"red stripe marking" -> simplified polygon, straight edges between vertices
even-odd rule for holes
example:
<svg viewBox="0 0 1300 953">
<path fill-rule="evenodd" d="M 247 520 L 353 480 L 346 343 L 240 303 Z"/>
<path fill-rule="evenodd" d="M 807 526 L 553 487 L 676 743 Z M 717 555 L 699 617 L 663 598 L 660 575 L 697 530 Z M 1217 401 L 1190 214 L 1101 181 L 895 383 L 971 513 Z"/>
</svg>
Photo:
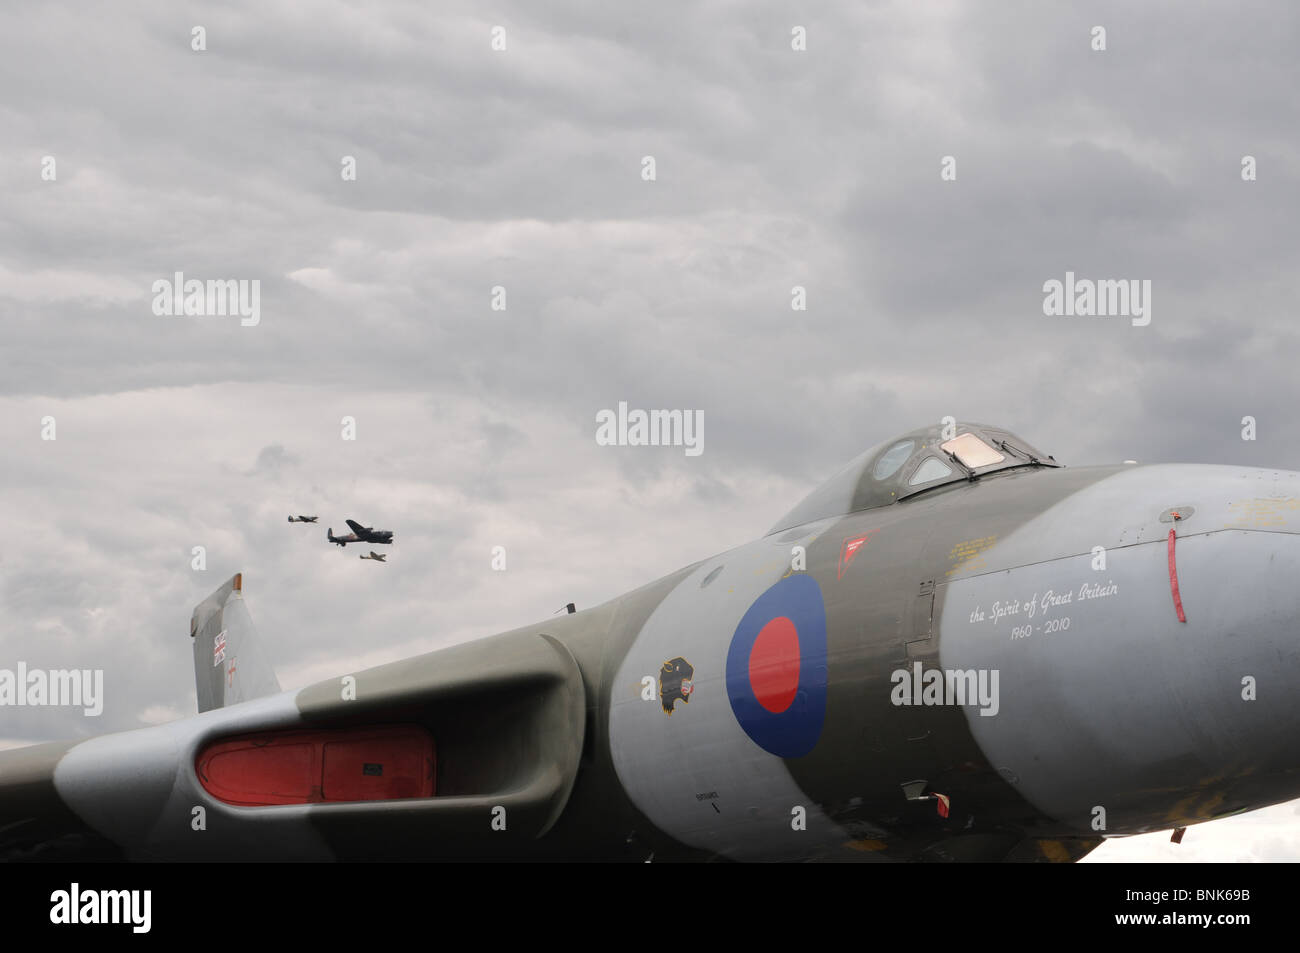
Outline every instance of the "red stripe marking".
<svg viewBox="0 0 1300 953">
<path fill-rule="evenodd" d="M 1171 528 L 1168 538 L 1168 563 L 1171 591 L 1178 620 L 1185 623 L 1186 619 L 1181 599 L 1177 575 L 1175 552 L 1175 545 L 1176 535 L 1175 530 Z"/>
</svg>

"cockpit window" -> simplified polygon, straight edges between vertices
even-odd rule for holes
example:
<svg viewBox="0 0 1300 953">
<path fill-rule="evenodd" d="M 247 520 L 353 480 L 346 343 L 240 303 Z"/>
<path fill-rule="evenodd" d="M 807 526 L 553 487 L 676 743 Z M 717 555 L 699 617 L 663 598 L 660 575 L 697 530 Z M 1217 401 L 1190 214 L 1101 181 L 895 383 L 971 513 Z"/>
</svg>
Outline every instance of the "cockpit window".
<svg viewBox="0 0 1300 953">
<path fill-rule="evenodd" d="M 934 457 L 929 457 L 917 469 L 909 481 L 909 486 L 915 486 L 948 476 L 953 472 L 951 467 Z"/>
<path fill-rule="evenodd" d="M 972 470 L 1002 462 L 1006 458 L 972 433 L 964 433 L 953 439 L 941 444 L 941 449 L 956 456 L 958 460 L 968 468 Z"/>
<path fill-rule="evenodd" d="M 1060 467 L 1052 457 L 1037 450 L 1008 431 L 971 422 L 957 423 L 952 431 L 941 423 L 912 431 L 870 448 L 817 488 L 776 523 L 769 535 L 816 521 L 889 505 L 949 484 L 969 481 L 975 483 L 996 472 L 1020 468 Z M 946 439 L 948 433 L 957 433 L 954 439 Z"/>
<path fill-rule="evenodd" d="M 904 440 L 896 443 L 880 456 L 873 467 L 872 474 L 875 480 L 883 480 L 893 475 L 911 456 L 916 444 L 913 440 Z"/>
</svg>

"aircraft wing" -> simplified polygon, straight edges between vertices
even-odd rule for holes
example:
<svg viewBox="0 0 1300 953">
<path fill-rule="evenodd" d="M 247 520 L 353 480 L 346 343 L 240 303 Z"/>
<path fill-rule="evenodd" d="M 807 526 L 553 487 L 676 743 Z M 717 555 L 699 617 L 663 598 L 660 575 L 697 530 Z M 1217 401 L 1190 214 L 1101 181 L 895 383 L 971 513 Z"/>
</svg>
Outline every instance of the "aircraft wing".
<svg viewBox="0 0 1300 953">
<path fill-rule="evenodd" d="M 200 714 L 179 721 L 91 738 L 0 751 L 0 860 L 392 860 L 601 857 L 617 859 L 639 851 L 622 834 L 596 844 L 582 828 L 585 800 L 562 818 L 579 774 L 595 704 L 574 655 L 540 624 L 315 683 L 297 692 L 282 692 L 259 647 L 235 575 L 195 608 L 191 625 Z M 914 859 L 1070 862 L 1102 843 L 1102 837 L 1031 838 L 1010 830 L 923 840 Z M 867 838 L 841 845 L 834 859 L 882 860 L 881 843 Z"/>
<path fill-rule="evenodd" d="M 558 820 L 577 777 L 585 736 L 587 698 L 581 671 L 569 650 L 536 626 L 317 683 L 300 691 L 259 694 L 275 683 L 260 659 L 239 591 L 237 575 L 196 608 L 193 625 L 200 714 L 179 721 L 90 738 L 0 751 L 0 860 L 243 860 L 424 859 L 432 852 L 446 858 L 479 859 L 526 857 Z M 213 664 L 223 632 L 227 657 Z"/>
<path fill-rule="evenodd" d="M 366 532 L 366 528 L 351 519 L 348 519 L 344 521 L 351 528 L 353 532 L 359 536 Z"/>
</svg>

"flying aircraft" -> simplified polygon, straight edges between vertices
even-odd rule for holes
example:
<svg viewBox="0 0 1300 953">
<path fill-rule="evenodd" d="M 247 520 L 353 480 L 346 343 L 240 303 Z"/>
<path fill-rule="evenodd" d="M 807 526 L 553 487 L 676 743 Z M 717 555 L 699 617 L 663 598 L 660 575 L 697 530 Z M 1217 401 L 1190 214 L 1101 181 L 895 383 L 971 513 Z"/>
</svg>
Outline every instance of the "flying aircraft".
<svg viewBox="0 0 1300 953">
<path fill-rule="evenodd" d="M 313 523 L 317 522 L 318 518 L 317 516 L 300 516 L 302 515 L 296 517 L 292 516 L 287 517 L 289 522 Z"/>
<path fill-rule="evenodd" d="M 1064 466 L 1002 427 L 954 423 L 912 431 L 866 450 L 757 538 L 590 609 L 283 692 L 253 631 L 237 574 L 195 608 L 190 626 L 200 714 L 168 724 L 0 752 L 0 856 L 210 860 L 458 859 L 751 860 L 1076 860 L 1110 837 L 1177 828 L 1300 797 L 1300 472 L 1212 465 Z"/>
<path fill-rule="evenodd" d="M 375 530 L 370 527 L 364 527 L 350 518 L 346 522 L 353 532 L 345 536 L 336 537 L 332 532 L 332 527 L 327 530 L 327 540 L 342 547 L 351 542 L 367 542 L 375 544 L 389 544 L 393 542 L 393 531 Z"/>
<path fill-rule="evenodd" d="M 358 556 L 359 559 L 380 561 L 382 562 L 386 561 L 386 555 L 376 553 L 372 551 L 367 555 Z"/>
</svg>

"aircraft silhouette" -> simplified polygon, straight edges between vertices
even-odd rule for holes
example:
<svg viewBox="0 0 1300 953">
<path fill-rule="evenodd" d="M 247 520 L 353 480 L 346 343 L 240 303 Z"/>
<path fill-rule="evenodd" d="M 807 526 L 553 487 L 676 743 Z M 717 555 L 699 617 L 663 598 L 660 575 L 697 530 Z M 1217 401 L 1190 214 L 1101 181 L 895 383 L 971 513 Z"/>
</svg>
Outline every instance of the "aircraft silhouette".
<svg viewBox="0 0 1300 953">
<path fill-rule="evenodd" d="M 348 543 L 361 542 L 368 542 L 374 544 L 391 544 L 393 540 L 393 531 L 377 530 L 370 527 L 363 527 L 352 519 L 345 520 L 353 532 L 344 536 L 334 536 L 330 527 L 327 531 L 327 540 L 344 548 Z"/>
</svg>

